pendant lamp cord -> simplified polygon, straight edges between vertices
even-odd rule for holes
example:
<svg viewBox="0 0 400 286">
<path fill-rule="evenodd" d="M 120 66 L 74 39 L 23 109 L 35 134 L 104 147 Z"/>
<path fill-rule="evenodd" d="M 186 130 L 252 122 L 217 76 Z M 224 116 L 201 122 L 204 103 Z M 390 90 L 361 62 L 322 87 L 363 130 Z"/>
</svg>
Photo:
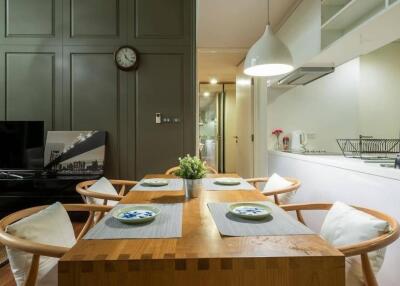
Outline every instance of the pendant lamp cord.
<svg viewBox="0 0 400 286">
<path fill-rule="evenodd" d="M 267 10 L 268 8 L 267 15 L 267 24 L 269 27 L 270 23 L 270 2 L 271 1 L 267 0 Z"/>
</svg>

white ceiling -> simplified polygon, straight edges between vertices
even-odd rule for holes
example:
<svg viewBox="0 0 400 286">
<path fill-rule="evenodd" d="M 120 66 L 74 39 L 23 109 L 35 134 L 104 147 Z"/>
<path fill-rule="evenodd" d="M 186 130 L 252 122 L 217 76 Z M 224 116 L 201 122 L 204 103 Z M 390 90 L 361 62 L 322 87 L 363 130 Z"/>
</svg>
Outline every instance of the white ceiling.
<svg viewBox="0 0 400 286">
<path fill-rule="evenodd" d="M 198 79 L 201 81 L 207 81 L 214 76 L 221 81 L 235 81 L 236 66 L 245 55 L 247 50 L 261 35 L 264 31 L 267 19 L 267 0 L 198 0 L 197 46 L 198 48 Z M 273 29 L 278 29 L 301 0 L 270 0 L 270 21 Z"/>
<path fill-rule="evenodd" d="M 198 79 L 202 82 L 206 82 L 213 78 L 217 78 L 221 82 L 234 82 L 235 80 L 237 69 L 237 65 L 243 58 L 246 54 L 246 50 L 242 49 L 228 50 L 220 50 L 218 49 L 210 50 L 198 49 Z"/>
</svg>

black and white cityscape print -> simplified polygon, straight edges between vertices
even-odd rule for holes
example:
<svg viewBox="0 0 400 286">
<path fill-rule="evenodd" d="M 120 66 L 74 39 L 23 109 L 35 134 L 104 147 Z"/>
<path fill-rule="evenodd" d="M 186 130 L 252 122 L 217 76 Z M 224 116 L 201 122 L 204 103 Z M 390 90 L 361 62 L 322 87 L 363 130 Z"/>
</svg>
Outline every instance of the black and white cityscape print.
<svg viewBox="0 0 400 286">
<path fill-rule="evenodd" d="M 57 174 L 80 175 L 88 174 L 99 175 L 103 174 L 104 170 L 105 147 L 106 141 L 106 131 L 48 131 L 47 135 L 44 160 L 46 169 L 56 172 Z"/>
</svg>

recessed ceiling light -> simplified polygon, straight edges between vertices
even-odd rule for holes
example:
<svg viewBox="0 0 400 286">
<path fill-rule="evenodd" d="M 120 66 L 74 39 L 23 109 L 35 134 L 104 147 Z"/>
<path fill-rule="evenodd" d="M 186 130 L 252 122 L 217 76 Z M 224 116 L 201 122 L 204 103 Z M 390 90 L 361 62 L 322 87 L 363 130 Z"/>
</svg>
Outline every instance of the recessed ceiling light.
<svg viewBox="0 0 400 286">
<path fill-rule="evenodd" d="M 218 80 L 214 78 L 213 78 L 211 79 L 210 80 L 210 84 L 217 84 L 218 82 Z"/>
<path fill-rule="evenodd" d="M 210 92 L 205 92 L 204 91 L 203 96 L 206 97 L 210 96 Z"/>
</svg>

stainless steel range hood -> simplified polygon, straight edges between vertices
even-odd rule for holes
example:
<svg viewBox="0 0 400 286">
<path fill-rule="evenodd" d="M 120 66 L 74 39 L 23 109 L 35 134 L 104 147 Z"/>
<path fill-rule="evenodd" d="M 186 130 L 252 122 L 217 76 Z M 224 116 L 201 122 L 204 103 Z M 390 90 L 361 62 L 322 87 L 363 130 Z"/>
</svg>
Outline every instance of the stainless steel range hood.
<svg viewBox="0 0 400 286">
<path fill-rule="evenodd" d="M 295 85 L 305 85 L 320 78 L 333 72 L 334 72 L 335 68 L 333 67 L 301 67 L 288 74 L 278 81 L 277 84 L 279 86 L 290 85 L 288 86 Z"/>
</svg>

